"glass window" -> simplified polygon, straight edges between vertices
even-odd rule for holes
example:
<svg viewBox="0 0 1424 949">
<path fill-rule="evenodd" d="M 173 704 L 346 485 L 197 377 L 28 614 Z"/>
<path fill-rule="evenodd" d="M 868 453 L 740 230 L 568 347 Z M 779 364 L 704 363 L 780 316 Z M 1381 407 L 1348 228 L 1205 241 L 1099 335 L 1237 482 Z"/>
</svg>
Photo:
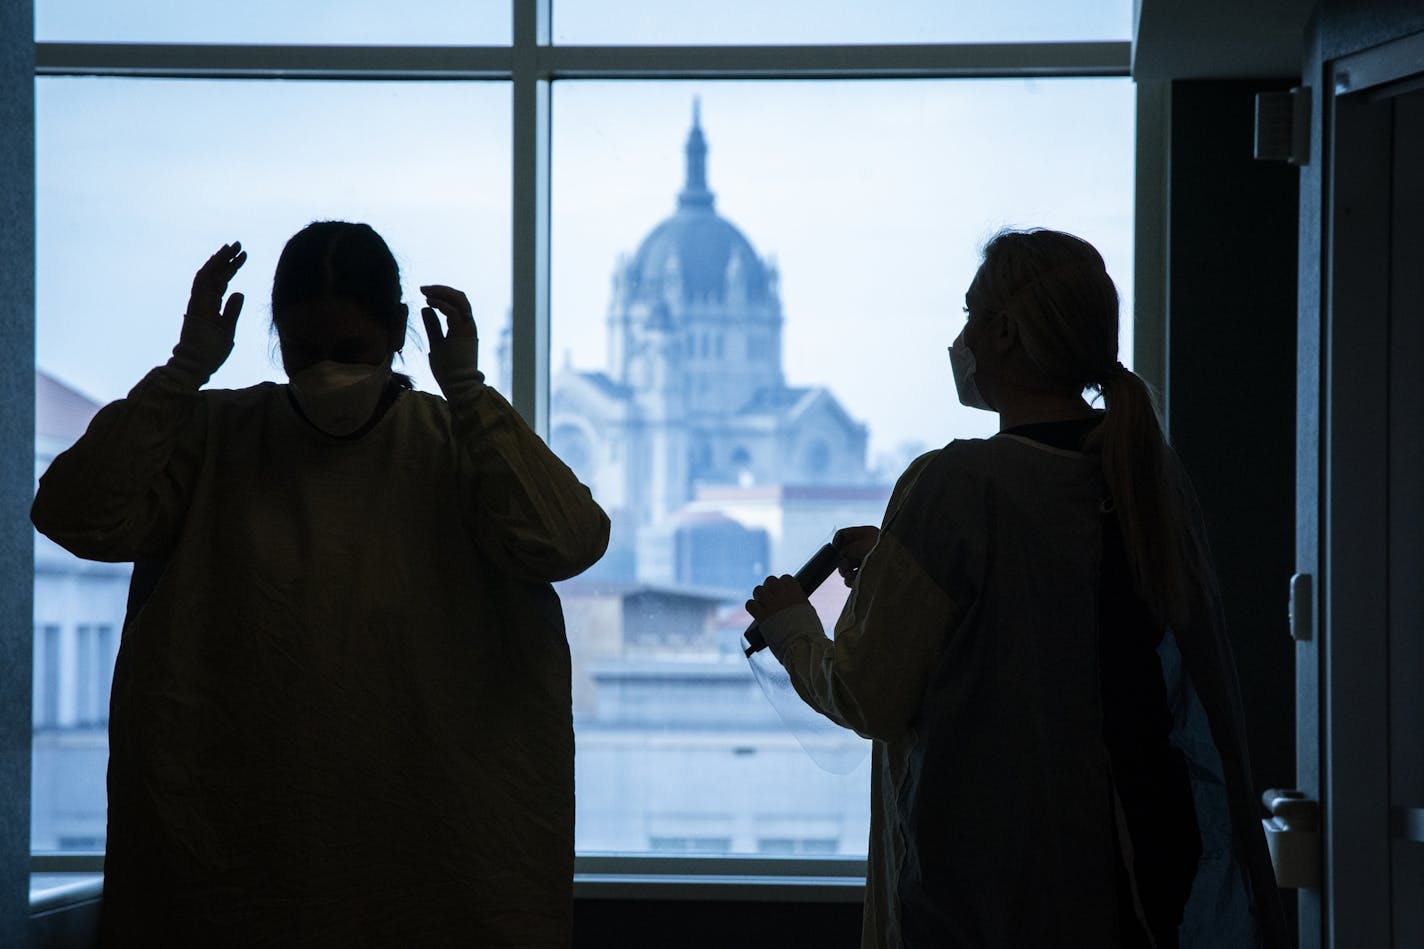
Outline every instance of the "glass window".
<svg viewBox="0 0 1424 949">
<path fill-rule="evenodd" d="M 1130 40 L 1132 33 L 1133 3 L 1129 0 L 973 0 L 958 2 L 935 0 L 704 0 L 672 4 L 660 0 L 554 0 L 554 41 L 569 44 L 709 45 L 713 44 L 962 43 L 1053 42 Z"/>
<path fill-rule="evenodd" d="M 106 623 L 98 625 L 98 657 L 95 664 L 98 670 L 96 711 L 98 723 L 107 724 L 111 693 L 112 673 L 117 654 L 117 639 L 114 626 Z"/>
<path fill-rule="evenodd" d="M 443 44 L 505 45 L 511 41 L 511 0 L 424 0 L 395 4 L 379 0 L 305 0 L 299 4 L 278 0 L 252 0 L 240 4 L 201 0 L 35 0 L 35 34 L 37 41 L 69 42 L 349 44 L 404 45 Z"/>
<path fill-rule="evenodd" d="M 56 727 L 59 717 L 60 669 L 60 626 L 52 624 L 45 624 L 36 626 L 36 637 L 34 647 L 34 663 L 35 671 L 33 695 L 34 703 L 34 724 L 36 729 Z"/>
<path fill-rule="evenodd" d="M 701 850 L 720 840 L 731 853 L 865 854 L 869 766 L 840 777 L 821 770 L 800 748 L 759 691 L 738 646 L 749 588 L 769 572 L 792 572 L 841 526 L 879 522 L 892 485 L 911 458 L 952 438 L 990 435 L 998 418 L 957 405 L 946 348 L 963 326 L 962 303 L 983 242 L 1002 226 L 1048 226 L 1080 234 L 1101 249 L 1124 301 L 1132 300 L 1133 88 L 1129 79 L 816 82 L 560 82 L 554 89 L 551 318 L 553 447 L 569 458 L 614 520 L 610 553 L 587 574 L 559 585 L 575 656 L 579 851 Z M 814 825 L 787 825 L 785 815 L 766 811 L 768 787 L 818 818 Z M 846 589 L 833 580 L 812 599 L 830 628 Z M 1120 340 L 1125 363 L 1132 349 L 1129 331 Z"/>
<path fill-rule="evenodd" d="M 980 244 L 1002 226 L 1050 225 L 1083 235 L 1102 249 L 1124 301 L 1131 301 L 1133 92 L 1128 78 L 942 81 L 561 81 L 554 85 L 550 439 L 614 517 L 613 546 L 589 574 L 560 585 L 574 657 L 579 851 L 864 855 L 869 806 L 867 765 L 839 777 L 818 769 L 762 697 L 738 646 L 747 592 L 766 572 L 792 571 L 839 526 L 878 522 L 893 481 L 915 454 L 950 439 L 991 433 L 995 417 L 957 406 L 945 348 L 963 326 L 961 307 Z M 101 404 L 118 397 L 173 348 L 193 269 L 221 242 L 241 238 L 252 258 L 233 286 L 249 295 L 233 355 L 211 384 L 230 388 L 283 377 L 267 324 L 266 292 L 281 242 L 311 219 L 366 219 L 385 235 L 402 262 L 408 293 L 430 279 L 466 288 L 481 326 L 485 373 L 508 390 L 510 275 L 510 92 L 505 83 L 216 81 L 46 78 L 37 81 L 37 466 L 71 443 Z M 81 564 L 37 536 L 33 849 L 102 846 L 107 692 L 129 579 L 127 565 Z M 404 370 L 433 391 L 415 321 Z M 829 628 L 846 593 L 833 581 L 813 601 Z M 767 788 L 804 808 L 797 820 L 768 809 Z M 1131 323 L 1124 305 L 1122 359 L 1130 364 Z"/>
<path fill-rule="evenodd" d="M 366 220 L 385 236 L 402 266 L 408 301 L 421 283 L 443 282 L 467 290 L 484 335 L 497 337 L 510 305 L 510 98 L 507 84 L 214 81 L 46 78 L 37 81 L 37 248 L 36 459 L 45 461 L 74 442 L 100 406 L 123 395 L 147 370 L 165 361 L 176 341 L 194 270 L 222 243 L 240 238 L 251 256 L 231 287 L 247 294 L 233 353 L 211 383 L 215 387 L 238 387 L 285 378 L 268 327 L 272 268 L 287 237 L 314 219 Z M 40 852 L 103 839 L 108 688 L 127 596 L 129 565 L 80 562 L 46 539 L 35 535 L 36 726 L 65 724 L 64 734 L 37 729 L 34 746 L 33 848 Z M 416 314 L 401 366 L 423 388 L 434 391 Z"/>
<path fill-rule="evenodd" d="M 94 725 L 94 709 L 99 671 L 95 662 L 95 653 L 96 639 L 94 626 L 83 624 L 76 628 L 76 725 Z"/>
</svg>

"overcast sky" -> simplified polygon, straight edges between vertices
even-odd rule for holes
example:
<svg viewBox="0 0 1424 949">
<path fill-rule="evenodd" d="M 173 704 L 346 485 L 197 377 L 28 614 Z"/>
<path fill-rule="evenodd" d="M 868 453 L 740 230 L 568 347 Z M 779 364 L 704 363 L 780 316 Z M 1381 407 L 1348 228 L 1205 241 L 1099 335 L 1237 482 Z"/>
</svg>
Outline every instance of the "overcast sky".
<svg viewBox="0 0 1424 949">
<path fill-rule="evenodd" d="M 1133 90 L 1129 80 L 984 80 L 920 82 L 720 82 L 559 83 L 554 94 L 553 354 L 582 368 L 602 368 L 606 311 L 614 264 L 675 208 L 694 97 L 700 100 L 716 207 L 781 269 L 787 372 L 791 384 L 829 384 L 853 416 L 869 423 L 876 452 L 908 440 L 930 444 L 985 431 L 992 419 L 955 407 L 945 348 L 959 330 L 963 293 L 977 263 L 977 247 L 1000 226 L 1048 225 L 1078 232 L 1101 247 L 1127 301 L 1131 290 Z M 366 219 L 385 235 L 403 263 L 409 299 L 420 282 L 447 282 L 469 291 L 486 336 L 485 361 L 510 304 L 508 88 L 498 83 L 353 83 L 44 79 L 38 82 L 39 214 L 38 365 L 103 402 L 118 396 L 170 351 L 193 269 L 225 240 L 243 239 L 252 257 L 233 285 L 248 295 L 236 351 L 213 385 L 234 386 L 283 377 L 271 357 L 267 302 L 273 265 L 284 239 L 312 219 Z M 422 354 L 413 341 L 406 367 L 429 387 Z"/>
<path fill-rule="evenodd" d="M 983 241 L 1000 227 L 1044 225 L 1074 231 L 1100 246 L 1123 295 L 1124 328 L 1130 326 L 1134 88 L 1128 79 L 1062 80 L 557 82 L 553 91 L 553 360 L 603 369 L 605 317 L 614 265 L 675 209 L 694 98 L 700 101 L 716 208 L 780 268 L 788 382 L 829 385 L 852 416 L 871 425 L 872 453 L 992 431 L 993 418 L 956 407 L 945 348 L 960 328 L 962 299 Z M 233 285 L 248 295 L 235 352 L 212 384 L 231 387 L 282 377 L 267 326 L 271 270 L 285 238 L 313 219 L 367 220 L 385 236 L 403 265 L 408 301 L 420 283 L 445 282 L 468 290 L 482 329 L 487 367 L 510 304 L 510 103 L 505 83 L 202 81 L 46 78 L 38 80 L 38 366 L 102 402 L 119 396 L 172 349 L 193 271 L 218 245 L 241 238 L 252 257 Z M 828 3 L 744 2 L 680 6 L 676 21 L 654 0 L 568 0 L 556 8 L 556 34 L 583 42 L 801 40 L 1079 39 L 1127 35 L 1128 3 Z M 88 0 L 40 0 L 36 33 L 42 39 L 390 42 L 502 42 L 508 35 L 508 4 L 407 3 L 393 24 L 388 2 L 285 4 L 264 0 L 244 7 L 134 0 L 122 7 Z M 404 366 L 423 388 L 434 388 L 414 337 Z"/>
<path fill-rule="evenodd" d="M 1131 36 L 1133 0 L 553 0 L 553 36 L 555 43 L 620 44 L 1011 42 L 1125 40 Z M 391 44 L 507 44 L 511 38 L 512 0 L 302 0 L 247 0 L 243 4 L 211 0 L 36 0 L 36 38 L 45 41 Z"/>
</svg>

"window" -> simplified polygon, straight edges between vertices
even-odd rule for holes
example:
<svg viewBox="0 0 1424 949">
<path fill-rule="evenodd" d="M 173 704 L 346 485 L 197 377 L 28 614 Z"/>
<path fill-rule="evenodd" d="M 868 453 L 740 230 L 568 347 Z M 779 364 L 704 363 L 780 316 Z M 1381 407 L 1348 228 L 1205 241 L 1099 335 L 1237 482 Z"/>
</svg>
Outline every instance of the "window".
<svg viewBox="0 0 1424 949">
<path fill-rule="evenodd" d="M 748 590 L 767 573 L 792 572 L 841 526 L 879 522 L 895 478 L 914 455 L 957 436 L 989 435 L 997 419 L 957 405 L 945 348 L 961 329 L 963 296 L 977 266 L 976 247 L 999 227 L 1046 222 L 1082 234 L 1102 249 L 1130 299 L 1132 91 L 1121 79 L 987 79 L 835 82 L 560 82 L 553 88 L 551 350 L 566 355 L 551 383 L 553 447 L 562 454 L 610 460 L 579 469 L 614 520 L 612 557 L 559 587 L 571 638 L 586 672 L 578 684 L 578 849 L 625 852 L 644 848 L 642 819 L 675 802 L 687 824 L 652 839 L 657 850 L 722 839 L 735 854 L 865 854 L 869 765 L 845 777 L 825 773 L 795 744 L 756 686 L 738 647 Z M 832 814 L 827 832 L 783 834 L 756 813 L 755 788 L 775 786 Z M 725 838 L 690 830 L 726 808 L 730 799 L 743 819 Z M 846 591 L 832 582 L 813 598 L 829 629 Z M 684 359 L 666 341 L 687 332 L 699 340 L 694 359 Z M 622 637 L 598 636 L 611 609 L 624 615 Z M 716 360 L 725 352 L 766 354 L 762 360 Z"/>
<path fill-rule="evenodd" d="M 82 624 L 76 627 L 76 639 L 75 726 L 81 728 L 107 724 L 109 698 L 115 654 L 114 647 L 113 624 L 101 623 L 96 625 Z"/>
<path fill-rule="evenodd" d="M 758 840 L 757 852 L 761 854 L 774 855 L 829 855 L 837 853 L 837 838 L 809 838 L 769 837 Z"/>
<path fill-rule="evenodd" d="M 724 31 L 686 5 L 671 23 L 665 7 L 567 0 L 553 7 L 553 45 L 537 44 L 537 2 L 419 3 L 388 33 L 371 2 L 333 26 L 328 3 L 285 7 L 248 25 L 131 2 L 123 17 L 92 0 L 63 0 L 37 16 L 38 460 L 64 449 L 99 405 L 118 396 L 171 349 L 192 270 L 217 244 L 240 237 L 252 256 L 237 285 L 249 294 L 234 353 L 213 386 L 281 379 L 260 305 L 281 241 L 314 217 L 369 219 L 400 256 L 409 288 L 434 277 L 472 292 L 486 371 L 579 471 L 614 518 L 614 547 L 590 574 L 561 585 L 574 655 L 580 853 L 863 856 L 869 807 L 867 768 L 839 777 L 818 770 L 761 697 L 737 646 L 747 582 L 770 570 L 793 570 L 837 525 L 877 521 L 894 478 L 923 447 L 989 430 L 990 419 L 957 408 L 946 356 L 979 244 L 999 226 L 1046 223 L 1083 233 L 1103 250 L 1125 301 L 1131 299 L 1133 102 L 1125 41 L 1127 16 L 1039 16 L 1036 34 L 944 18 L 935 2 L 881 4 L 874 27 L 843 4 L 811 18 L 794 2 L 719 6 Z M 37 539 L 35 850 L 99 847 L 105 712 L 127 581 L 123 565 L 79 565 Z M 657 448 L 630 436 L 636 399 L 680 406 Z M 686 242 L 650 240 L 686 203 L 715 254 L 684 257 Z M 759 813 L 766 786 L 803 802 L 815 821 Z M 72 686 L 76 731 L 67 745 L 41 739 L 66 713 L 60 695 Z M 925 43 L 919 48 L 811 46 L 768 54 L 756 44 Z M 985 49 L 942 44 L 1043 40 L 1081 44 Z M 845 592 L 828 587 L 816 604 L 829 622 Z M 403 368 L 432 389 L 418 344 Z M 512 70 L 512 60 L 539 47 L 533 72 Z M 261 189 L 212 189 L 211 181 L 262 181 Z M 665 335 L 641 317 L 661 307 Z M 691 52 L 655 44 L 728 44 Z M 141 309 L 116 321 L 112 302 Z M 87 280 L 71 280 L 76 260 L 86 260 Z M 782 28 L 824 20 L 813 34 Z M 406 44 L 365 52 L 357 43 Z"/>
<path fill-rule="evenodd" d="M 34 685 L 34 725 L 37 730 L 56 727 L 59 721 L 59 705 L 61 682 L 60 626 L 47 624 L 37 627 L 34 649 L 35 678 Z"/>
<path fill-rule="evenodd" d="M 94 651 L 96 639 L 94 627 L 87 625 L 80 625 L 76 630 L 76 724 L 94 724 L 95 686 L 100 671 L 96 667 Z"/>
</svg>

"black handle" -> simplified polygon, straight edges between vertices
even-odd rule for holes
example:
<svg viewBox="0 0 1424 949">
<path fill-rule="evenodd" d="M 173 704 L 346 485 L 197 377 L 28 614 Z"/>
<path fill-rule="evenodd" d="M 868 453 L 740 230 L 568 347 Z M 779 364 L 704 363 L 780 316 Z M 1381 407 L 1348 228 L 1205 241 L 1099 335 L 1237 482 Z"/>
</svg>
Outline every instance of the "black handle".
<svg viewBox="0 0 1424 949">
<path fill-rule="evenodd" d="M 826 543 L 795 573 L 794 578 L 808 596 L 816 590 L 836 569 L 839 553 L 832 543 Z M 748 643 L 745 653 L 748 657 L 767 646 L 766 642 L 759 629 L 758 623 L 753 621 L 743 634 Z"/>
</svg>

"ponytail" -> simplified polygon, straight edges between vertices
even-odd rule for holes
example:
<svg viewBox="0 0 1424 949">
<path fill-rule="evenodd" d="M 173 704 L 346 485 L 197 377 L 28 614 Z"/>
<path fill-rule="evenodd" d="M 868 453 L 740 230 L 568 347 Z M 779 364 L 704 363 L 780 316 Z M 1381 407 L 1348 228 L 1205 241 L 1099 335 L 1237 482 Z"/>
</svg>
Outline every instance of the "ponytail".
<svg viewBox="0 0 1424 949">
<path fill-rule="evenodd" d="M 1142 378 L 1118 365 L 1101 386 L 1106 412 L 1095 438 L 1099 443 L 1105 480 L 1114 506 L 1138 593 L 1160 625 L 1179 627 L 1188 619 L 1192 590 L 1203 578 L 1204 563 L 1191 535 L 1171 453 L 1154 409 L 1151 392 Z"/>
</svg>

